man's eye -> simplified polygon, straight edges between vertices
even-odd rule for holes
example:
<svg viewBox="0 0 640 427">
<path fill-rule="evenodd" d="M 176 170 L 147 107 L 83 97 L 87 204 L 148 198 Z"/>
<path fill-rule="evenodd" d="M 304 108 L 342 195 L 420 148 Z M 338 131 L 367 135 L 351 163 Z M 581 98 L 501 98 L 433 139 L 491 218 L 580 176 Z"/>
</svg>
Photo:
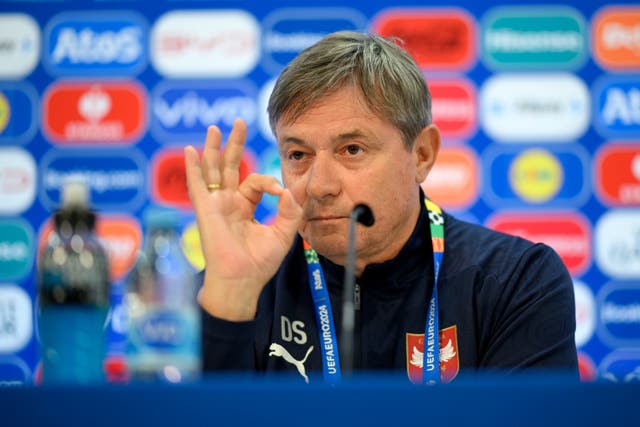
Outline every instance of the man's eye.
<svg viewBox="0 0 640 427">
<path fill-rule="evenodd" d="M 362 150 L 363 149 L 359 146 L 357 145 L 350 145 L 346 147 L 346 152 L 351 155 L 355 155 L 359 154 Z"/>
<path fill-rule="evenodd" d="M 294 160 L 302 160 L 304 157 L 304 153 L 300 151 L 293 151 L 288 155 L 289 159 Z"/>
</svg>

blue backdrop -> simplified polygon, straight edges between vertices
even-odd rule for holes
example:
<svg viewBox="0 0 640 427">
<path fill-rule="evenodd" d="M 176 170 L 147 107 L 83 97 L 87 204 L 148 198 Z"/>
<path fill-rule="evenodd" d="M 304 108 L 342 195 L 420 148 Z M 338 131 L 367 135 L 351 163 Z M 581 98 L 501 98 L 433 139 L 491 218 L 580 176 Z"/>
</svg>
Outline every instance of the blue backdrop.
<svg viewBox="0 0 640 427">
<path fill-rule="evenodd" d="M 142 240 L 141 212 L 150 204 L 176 206 L 184 213 L 184 250 L 196 268 L 204 267 L 185 187 L 182 147 L 187 143 L 201 145 L 208 124 L 217 124 L 225 134 L 236 117 L 245 118 L 249 131 L 243 173 L 254 171 L 279 176 L 279 158 L 263 111 L 274 80 L 281 68 L 303 48 L 329 32 L 342 29 L 364 30 L 400 37 L 423 70 L 434 99 L 434 119 L 445 139 L 438 164 L 424 185 L 428 194 L 451 212 L 469 220 L 551 245 L 558 251 L 575 280 L 578 328 L 576 334 L 584 380 L 600 378 L 621 382 L 640 378 L 640 5 L 624 1 L 605 6 L 595 1 L 564 3 L 540 1 L 526 5 L 516 2 L 418 2 L 352 1 L 348 7 L 336 2 L 186 1 L 61 1 L 0 1 L 0 383 L 9 384 L 33 383 L 39 365 L 35 273 L 38 248 L 50 230 L 50 215 L 60 202 L 60 184 L 70 176 L 81 176 L 90 184 L 92 203 L 100 215 L 98 231 L 112 259 L 113 307 L 110 326 L 111 353 L 121 352 L 124 329 L 121 303 L 122 281 Z M 269 222 L 276 201 L 266 196 L 255 216 Z"/>
</svg>

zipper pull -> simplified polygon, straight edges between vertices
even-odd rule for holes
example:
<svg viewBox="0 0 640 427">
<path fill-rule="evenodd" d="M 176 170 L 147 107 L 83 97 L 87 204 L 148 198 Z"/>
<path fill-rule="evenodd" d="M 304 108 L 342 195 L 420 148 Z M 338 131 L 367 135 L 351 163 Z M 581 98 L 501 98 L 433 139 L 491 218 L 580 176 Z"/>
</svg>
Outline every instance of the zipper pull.
<svg viewBox="0 0 640 427">
<path fill-rule="evenodd" d="M 360 287 L 357 283 L 355 284 L 354 285 L 354 306 L 355 310 L 360 310 Z"/>
</svg>

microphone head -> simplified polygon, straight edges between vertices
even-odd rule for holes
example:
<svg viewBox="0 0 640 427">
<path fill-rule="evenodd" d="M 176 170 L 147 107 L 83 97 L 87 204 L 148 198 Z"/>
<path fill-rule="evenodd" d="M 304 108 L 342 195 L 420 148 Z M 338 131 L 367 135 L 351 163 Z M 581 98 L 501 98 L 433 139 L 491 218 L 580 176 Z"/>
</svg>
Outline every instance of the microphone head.
<svg viewBox="0 0 640 427">
<path fill-rule="evenodd" d="M 352 217 L 357 221 L 367 227 L 369 227 L 373 225 L 375 221 L 373 213 L 369 206 L 362 203 L 355 206 L 352 212 Z"/>
</svg>

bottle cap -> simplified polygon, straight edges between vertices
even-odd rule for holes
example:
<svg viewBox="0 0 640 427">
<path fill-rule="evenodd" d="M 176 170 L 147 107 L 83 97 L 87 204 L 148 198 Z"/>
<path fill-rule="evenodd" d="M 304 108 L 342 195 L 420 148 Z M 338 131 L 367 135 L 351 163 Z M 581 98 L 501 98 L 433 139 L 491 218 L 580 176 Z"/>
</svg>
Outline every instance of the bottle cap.
<svg viewBox="0 0 640 427">
<path fill-rule="evenodd" d="M 75 208 L 88 209 L 89 205 L 89 193 L 87 185 L 83 182 L 79 180 L 72 179 L 65 182 L 63 187 L 62 196 L 62 206 L 65 208 Z"/>
</svg>

